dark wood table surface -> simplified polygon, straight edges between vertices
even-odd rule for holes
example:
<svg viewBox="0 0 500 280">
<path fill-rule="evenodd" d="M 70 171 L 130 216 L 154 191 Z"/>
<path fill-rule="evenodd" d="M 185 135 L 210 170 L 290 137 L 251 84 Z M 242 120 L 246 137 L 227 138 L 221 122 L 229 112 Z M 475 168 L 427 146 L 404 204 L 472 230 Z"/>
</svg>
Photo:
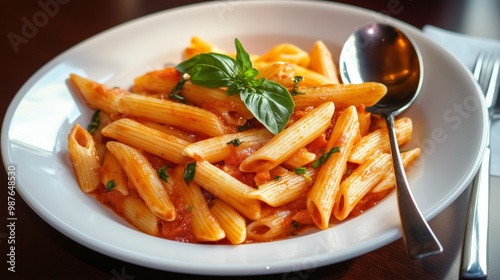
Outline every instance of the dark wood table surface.
<svg viewBox="0 0 500 280">
<path fill-rule="evenodd" d="M 48 0 L 30 1 L 6 0 L 3 5 L 1 30 L 2 40 L 1 48 L 2 60 L 1 116 L 2 120 L 11 100 L 26 80 L 41 67 L 63 51 L 88 38 L 115 25 L 152 13 L 178 6 L 203 1 L 117 0 L 94 1 L 70 0 Z M 18 196 L 16 203 L 16 213 L 18 220 L 15 231 L 16 237 L 16 273 L 8 272 L 6 263 L 8 230 L 4 228 L 0 230 L 1 264 L 3 279 L 220 279 L 226 277 L 197 276 L 160 271 L 139 266 L 102 255 L 75 242 L 55 230 L 34 213 Z M 458 279 L 461 247 L 469 188 L 458 199 L 429 223 L 444 246 L 444 253 L 419 260 L 411 260 L 406 256 L 402 239 L 367 254 L 339 263 L 306 271 L 284 274 L 259 276 L 258 279 Z M 466 0 L 453 1 L 393 0 L 376 1 L 370 0 L 351 0 L 342 2 L 390 14 L 394 17 L 420 28 L 428 24 L 463 33 L 479 36 L 500 39 L 499 21 L 496 15 L 500 14 L 500 3 L 495 0 L 470 1 Z M 43 25 L 24 42 L 15 47 L 6 36 L 11 32 L 20 34 L 25 20 L 30 20 L 38 12 L 43 11 L 42 4 L 50 2 L 58 7 Z M 3 188 L 0 195 L 2 202 L 2 220 L 6 222 L 7 208 L 7 190 Z M 500 279 L 498 264 L 491 264 L 490 279 Z M 8 179 L 5 172 L 0 172 L 2 186 L 7 186 Z M 129 9 L 119 8 L 126 3 L 135 8 Z M 235 279 L 249 279 L 253 277 L 235 277 Z"/>
</svg>

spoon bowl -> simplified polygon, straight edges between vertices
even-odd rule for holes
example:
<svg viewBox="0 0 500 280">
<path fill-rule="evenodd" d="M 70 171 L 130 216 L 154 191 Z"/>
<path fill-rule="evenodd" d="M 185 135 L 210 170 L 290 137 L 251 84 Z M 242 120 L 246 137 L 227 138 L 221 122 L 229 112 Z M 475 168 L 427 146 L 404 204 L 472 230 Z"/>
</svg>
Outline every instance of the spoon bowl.
<svg viewBox="0 0 500 280">
<path fill-rule="evenodd" d="M 386 120 L 389 137 L 394 169 L 396 177 L 396 189 L 403 236 L 408 254 L 411 258 L 419 258 L 442 252 L 442 247 L 420 212 L 412 195 L 402 162 L 398 145 L 394 125 L 394 117 L 402 112 L 412 104 L 419 94 L 423 80 L 423 68 L 420 53 L 411 39 L 400 30 L 389 25 L 375 23 L 371 23 L 355 31 L 347 40 L 342 49 L 339 62 L 342 81 L 346 83 L 379 82 L 385 84 L 387 88 L 387 93 L 378 103 L 365 109 L 369 112 L 383 116 Z"/>
</svg>

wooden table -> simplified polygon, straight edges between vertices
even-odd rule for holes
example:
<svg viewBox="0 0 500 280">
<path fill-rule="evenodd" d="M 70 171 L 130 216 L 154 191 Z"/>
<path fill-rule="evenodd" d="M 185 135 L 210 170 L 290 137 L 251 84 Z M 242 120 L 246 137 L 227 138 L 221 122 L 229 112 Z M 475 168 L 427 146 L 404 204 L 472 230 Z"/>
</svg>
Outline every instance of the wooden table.
<svg viewBox="0 0 500 280">
<path fill-rule="evenodd" d="M 61 52 L 86 39 L 111 27 L 138 17 L 169 8 L 202 1 L 115 0 L 103 1 L 52 0 L 26 1 L 7 0 L 2 17 L 2 64 L 3 68 L 1 114 L 2 121 L 10 101 L 26 80 L 38 69 Z M 19 198 L 16 205 L 16 213 L 18 220 L 16 227 L 16 273 L 8 273 L 6 262 L 7 246 L 7 232 L 5 228 L 0 231 L 2 266 L 2 279 L 218 279 L 222 277 L 196 276 L 179 274 L 150 269 L 113 259 L 82 246 L 63 235 L 43 221 Z M 469 190 L 467 189 L 456 201 L 429 223 L 444 246 L 444 253 L 418 261 L 409 259 L 405 253 L 402 240 L 398 240 L 373 252 L 339 263 L 307 271 L 284 274 L 260 276 L 260 279 L 456 279 L 459 275 L 460 254 Z M 490 26 L 500 26 L 494 11 L 498 11 L 500 7 L 496 0 L 474 1 L 443 1 L 432 3 L 423 1 L 401 0 L 374 1 L 353 0 L 343 2 L 385 13 L 421 28 L 426 24 L 431 24 L 447 29 L 474 35 L 500 39 L 499 30 Z M 7 36 L 9 32 L 20 33 L 24 23 L 42 10 L 42 3 L 56 3 L 44 24 L 32 31 L 30 38 L 17 45 L 10 43 Z M 489 279 L 500 279 L 500 268 L 492 263 Z M 8 180 L 5 172 L 1 172 L 1 183 L 6 187 Z M 492 183 L 500 190 L 500 180 L 492 177 Z M 6 220 L 6 207 L 2 207 L 2 220 Z M 2 201 L 7 201 L 5 188 L 1 193 Z M 235 279 L 250 279 L 254 277 L 235 277 Z"/>
</svg>

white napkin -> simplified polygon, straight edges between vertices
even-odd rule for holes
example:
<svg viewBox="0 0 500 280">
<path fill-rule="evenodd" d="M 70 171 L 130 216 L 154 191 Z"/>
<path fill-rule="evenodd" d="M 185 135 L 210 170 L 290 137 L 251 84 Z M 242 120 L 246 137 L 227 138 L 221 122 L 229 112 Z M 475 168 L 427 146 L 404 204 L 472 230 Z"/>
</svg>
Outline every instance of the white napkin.
<svg viewBox="0 0 500 280">
<path fill-rule="evenodd" d="M 479 51 L 488 51 L 500 54 L 500 41 L 483 38 L 473 37 L 453 32 L 429 25 L 425 25 L 422 31 L 448 51 L 460 61 L 468 68 L 472 70 Z M 500 176 L 500 119 L 492 122 L 490 146 L 492 155 L 491 159 L 491 175 L 496 176 Z"/>
</svg>

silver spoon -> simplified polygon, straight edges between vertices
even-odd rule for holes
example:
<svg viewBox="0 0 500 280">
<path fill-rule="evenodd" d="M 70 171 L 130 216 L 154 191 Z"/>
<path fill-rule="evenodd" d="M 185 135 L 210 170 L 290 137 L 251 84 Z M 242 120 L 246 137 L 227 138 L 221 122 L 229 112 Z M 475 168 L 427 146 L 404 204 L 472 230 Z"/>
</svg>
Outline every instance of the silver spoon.
<svg viewBox="0 0 500 280">
<path fill-rule="evenodd" d="M 403 235 L 407 253 L 412 258 L 419 258 L 442 252 L 442 247 L 417 207 L 408 184 L 397 143 L 394 125 L 394 117 L 409 107 L 419 94 L 423 78 L 423 69 L 420 54 L 413 42 L 399 30 L 391 26 L 377 23 L 371 23 L 355 31 L 348 39 L 343 47 L 340 57 L 341 76 L 344 83 L 360 83 L 368 81 L 379 82 L 385 84 L 388 90 L 386 95 L 374 106 L 365 109 L 369 112 L 383 116 L 386 120 L 389 133 L 391 151 L 396 179 L 396 188 Z"/>
</svg>

